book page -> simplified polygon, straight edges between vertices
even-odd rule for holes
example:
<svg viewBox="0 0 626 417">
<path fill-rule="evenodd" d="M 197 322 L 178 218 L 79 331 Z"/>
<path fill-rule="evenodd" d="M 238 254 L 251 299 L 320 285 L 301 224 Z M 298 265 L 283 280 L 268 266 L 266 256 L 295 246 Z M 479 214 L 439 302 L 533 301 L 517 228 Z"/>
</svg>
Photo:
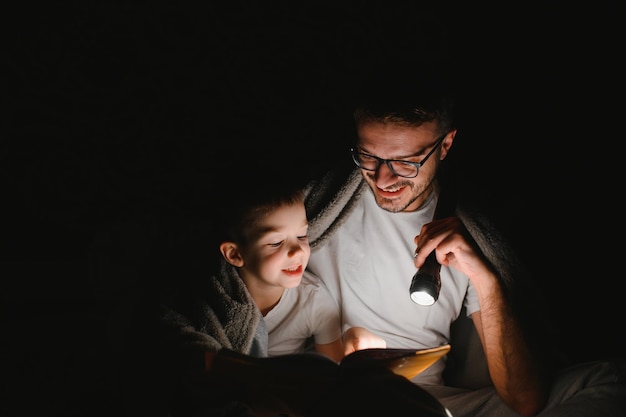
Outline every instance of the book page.
<svg viewBox="0 0 626 417">
<path fill-rule="evenodd" d="M 340 366 L 345 367 L 385 367 L 392 370 L 395 373 L 411 379 L 419 374 L 429 367 L 439 359 L 448 353 L 452 346 L 448 344 L 437 347 L 419 350 L 413 349 L 373 348 L 356 351 L 346 357 L 341 361 Z"/>
</svg>

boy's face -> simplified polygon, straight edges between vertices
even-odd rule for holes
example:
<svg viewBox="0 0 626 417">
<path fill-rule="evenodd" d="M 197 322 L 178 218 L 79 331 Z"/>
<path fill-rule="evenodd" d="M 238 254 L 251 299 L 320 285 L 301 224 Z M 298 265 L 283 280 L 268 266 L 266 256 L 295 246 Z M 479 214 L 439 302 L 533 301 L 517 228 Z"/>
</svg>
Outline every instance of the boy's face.
<svg viewBox="0 0 626 417">
<path fill-rule="evenodd" d="M 247 232 L 247 244 L 240 250 L 245 263 L 240 271 L 249 286 L 250 279 L 255 280 L 257 285 L 263 285 L 286 288 L 292 288 L 299 285 L 310 256 L 310 248 L 307 235 L 308 225 L 305 208 L 303 202 L 292 205 L 284 205 L 256 221 Z"/>
</svg>

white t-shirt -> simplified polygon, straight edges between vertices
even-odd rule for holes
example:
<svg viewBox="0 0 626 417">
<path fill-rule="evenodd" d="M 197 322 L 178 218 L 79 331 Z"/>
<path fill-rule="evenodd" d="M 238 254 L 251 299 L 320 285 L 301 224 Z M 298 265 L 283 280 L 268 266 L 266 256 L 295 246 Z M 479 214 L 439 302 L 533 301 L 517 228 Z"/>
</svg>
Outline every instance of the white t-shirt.
<svg viewBox="0 0 626 417">
<path fill-rule="evenodd" d="M 420 231 L 422 224 L 432 221 L 437 199 L 432 197 L 416 212 L 389 213 L 377 205 L 371 190 L 367 188 L 356 203 L 349 216 L 324 245 L 313 249 L 307 269 L 324 282 L 341 307 L 343 330 L 356 326 L 363 327 L 383 338 L 389 348 L 427 348 L 439 346 L 449 342 L 451 324 L 459 315 L 463 305 L 467 308 L 468 316 L 479 309 L 476 293 L 467 276 L 449 267 L 441 267 L 441 290 L 438 300 L 432 306 L 421 306 L 410 300 L 409 289 L 412 278 L 416 271 L 413 261 L 415 247 L 414 238 Z M 415 382 L 442 384 L 441 374 L 445 364 L 443 358 L 415 378 Z"/>
<path fill-rule="evenodd" d="M 342 336 L 339 314 L 339 307 L 324 285 L 306 271 L 298 287 L 286 289 L 279 302 L 264 318 L 269 337 L 268 356 L 274 356 L 300 352 L 307 350 L 309 338 L 313 336 L 315 343 L 322 344 L 330 343 Z"/>
</svg>

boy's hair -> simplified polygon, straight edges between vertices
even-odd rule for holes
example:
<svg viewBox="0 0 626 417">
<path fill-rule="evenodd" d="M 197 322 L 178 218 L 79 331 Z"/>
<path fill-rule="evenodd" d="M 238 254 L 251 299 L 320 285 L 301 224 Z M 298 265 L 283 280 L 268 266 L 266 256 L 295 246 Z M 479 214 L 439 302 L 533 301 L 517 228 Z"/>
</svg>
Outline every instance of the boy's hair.
<svg viewBox="0 0 626 417">
<path fill-rule="evenodd" d="M 285 205 L 290 206 L 304 202 L 304 190 L 299 184 L 295 183 L 278 184 L 274 183 L 263 186 L 258 184 L 242 193 L 231 197 L 227 203 L 228 207 L 224 207 L 218 223 L 218 233 L 220 241 L 231 241 L 242 244 L 246 244 L 246 231 L 258 220 L 280 207 Z"/>
</svg>

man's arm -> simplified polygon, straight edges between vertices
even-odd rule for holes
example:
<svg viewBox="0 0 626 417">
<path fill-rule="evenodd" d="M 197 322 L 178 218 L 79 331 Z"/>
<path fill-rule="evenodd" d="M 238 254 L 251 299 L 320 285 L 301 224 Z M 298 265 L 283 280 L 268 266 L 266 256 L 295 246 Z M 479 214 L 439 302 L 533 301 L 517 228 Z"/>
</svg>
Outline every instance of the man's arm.
<svg viewBox="0 0 626 417">
<path fill-rule="evenodd" d="M 490 375 L 495 388 L 505 403 L 522 415 L 531 416 L 539 412 L 546 405 L 549 383 L 545 376 L 545 367 L 541 360 L 542 356 L 533 351 L 524 335 L 519 321 L 507 300 L 500 280 L 494 269 L 481 252 L 457 216 L 432 221 L 424 226 L 415 240 L 418 254 L 415 259 L 415 265 L 419 268 L 429 253 L 435 250 L 439 263 L 449 266 L 466 274 L 476 290 L 480 306 L 480 312 L 474 313 L 472 317 L 484 349 Z"/>
<path fill-rule="evenodd" d="M 548 386 L 547 380 L 543 375 L 542 363 L 538 363 L 525 342 L 516 320 L 504 300 L 498 289 L 492 288 L 491 293 L 479 294 L 481 310 L 471 315 L 483 346 L 490 375 L 496 390 L 505 403 L 522 415 L 532 416 L 538 413 L 545 405 L 547 400 Z M 496 282 L 495 287 L 500 287 Z"/>
</svg>

